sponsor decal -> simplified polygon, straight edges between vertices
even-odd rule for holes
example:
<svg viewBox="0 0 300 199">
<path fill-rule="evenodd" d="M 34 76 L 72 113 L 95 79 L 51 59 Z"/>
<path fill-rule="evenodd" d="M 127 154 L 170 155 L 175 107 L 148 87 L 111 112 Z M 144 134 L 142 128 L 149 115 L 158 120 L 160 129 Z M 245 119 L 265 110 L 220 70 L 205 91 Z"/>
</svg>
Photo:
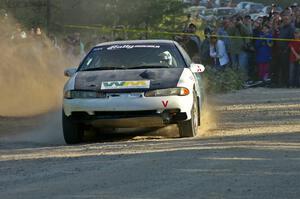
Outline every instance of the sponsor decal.
<svg viewBox="0 0 300 199">
<path fill-rule="evenodd" d="M 167 109 L 169 102 L 169 101 L 162 101 L 162 103 L 165 109 L 166 107 Z"/>
<path fill-rule="evenodd" d="M 111 50 L 122 49 L 126 49 L 141 48 L 160 48 L 160 46 L 158 45 L 115 45 L 108 47 L 107 50 Z"/>
<path fill-rule="evenodd" d="M 101 89 L 102 90 L 122 89 L 133 89 L 146 88 L 150 88 L 150 80 L 146 80 L 142 81 L 114 81 L 102 82 Z"/>
</svg>

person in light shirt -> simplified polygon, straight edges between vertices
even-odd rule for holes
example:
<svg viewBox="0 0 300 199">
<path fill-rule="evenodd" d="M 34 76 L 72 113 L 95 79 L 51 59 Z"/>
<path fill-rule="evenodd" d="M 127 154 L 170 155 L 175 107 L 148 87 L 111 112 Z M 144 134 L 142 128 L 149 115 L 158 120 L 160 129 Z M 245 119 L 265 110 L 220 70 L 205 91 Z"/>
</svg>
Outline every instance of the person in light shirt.
<svg viewBox="0 0 300 199">
<path fill-rule="evenodd" d="M 218 39 L 214 32 L 210 38 L 210 58 L 211 56 L 214 60 L 214 64 L 217 69 L 224 69 L 228 66 L 230 61 L 226 49 L 224 42 L 225 41 Z"/>
</svg>

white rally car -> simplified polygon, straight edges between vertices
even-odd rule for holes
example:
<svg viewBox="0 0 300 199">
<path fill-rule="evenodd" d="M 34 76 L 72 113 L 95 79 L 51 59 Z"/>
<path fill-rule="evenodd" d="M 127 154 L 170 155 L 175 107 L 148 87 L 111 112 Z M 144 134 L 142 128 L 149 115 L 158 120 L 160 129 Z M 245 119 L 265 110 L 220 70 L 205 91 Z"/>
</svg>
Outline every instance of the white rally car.
<svg viewBox="0 0 300 199">
<path fill-rule="evenodd" d="M 201 80 L 201 74 L 204 70 L 204 66 L 192 63 L 190 58 L 181 46 L 174 41 L 164 40 L 140 40 L 138 41 L 121 41 L 105 43 L 99 45 L 93 48 L 83 60 L 78 68 L 73 68 L 65 70 L 65 75 L 70 77 L 64 88 L 63 113 L 63 130 L 66 143 L 70 144 L 81 143 L 85 128 L 89 127 L 104 128 L 108 127 L 121 128 L 150 127 L 160 127 L 171 124 L 178 124 L 180 137 L 194 137 L 200 124 L 200 116 L 203 98 L 203 86 Z"/>
</svg>

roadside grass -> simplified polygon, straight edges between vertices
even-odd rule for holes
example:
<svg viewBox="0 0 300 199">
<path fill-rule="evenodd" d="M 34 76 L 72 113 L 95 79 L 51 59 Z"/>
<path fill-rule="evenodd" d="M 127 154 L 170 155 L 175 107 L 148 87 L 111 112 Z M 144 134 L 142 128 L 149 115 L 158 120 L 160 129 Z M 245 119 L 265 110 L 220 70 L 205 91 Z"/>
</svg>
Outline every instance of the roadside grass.
<svg viewBox="0 0 300 199">
<path fill-rule="evenodd" d="M 226 93 L 231 91 L 238 90 L 243 88 L 243 84 L 245 79 L 243 75 L 240 71 L 233 69 L 229 67 L 223 70 L 217 70 L 216 68 L 209 66 L 207 66 L 204 75 L 205 88 L 206 92 L 210 94 L 217 93 Z"/>
</svg>

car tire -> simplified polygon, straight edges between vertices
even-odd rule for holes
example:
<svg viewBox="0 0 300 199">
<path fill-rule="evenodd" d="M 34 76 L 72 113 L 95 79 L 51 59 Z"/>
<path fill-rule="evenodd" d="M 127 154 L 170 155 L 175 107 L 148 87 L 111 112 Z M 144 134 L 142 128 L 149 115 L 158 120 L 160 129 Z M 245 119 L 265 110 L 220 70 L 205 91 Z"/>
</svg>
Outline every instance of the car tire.
<svg viewBox="0 0 300 199">
<path fill-rule="evenodd" d="M 84 131 L 83 127 L 79 124 L 74 123 L 71 118 L 67 117 L 64 112 L 63 110 L 62 112 L 62 117 L 63 131 L 64 139 L 67 145 L 68 144 L 79 144 L 83 139 Z"/>
<path fill-rule="evenodd" d="M 203 101 L 202 103 L 201 98 L 197 97 L 198 102 L 197 100 L 198 108 L 198 127 L 202 126 L 201 125 L 201 118 L 202 114 L 201 116 L 202 112 L 203 108 L 202 109 L 203 105 Z"/>
<path fill-rule="evenodd" d="M 184 138 L 185 137 L 194 137 L 197 135 L 199 123 L 198 120 L 199 114 L 199 110 L 198 106 L 197 99 L 195 92 L 194 91 L 194 96 L 193 109 L 192 107 L 191 114 L 192 116 L 190 120 L 181 122 L 178 124 L 179 132 L 180 137 Z"/>
</svg>

